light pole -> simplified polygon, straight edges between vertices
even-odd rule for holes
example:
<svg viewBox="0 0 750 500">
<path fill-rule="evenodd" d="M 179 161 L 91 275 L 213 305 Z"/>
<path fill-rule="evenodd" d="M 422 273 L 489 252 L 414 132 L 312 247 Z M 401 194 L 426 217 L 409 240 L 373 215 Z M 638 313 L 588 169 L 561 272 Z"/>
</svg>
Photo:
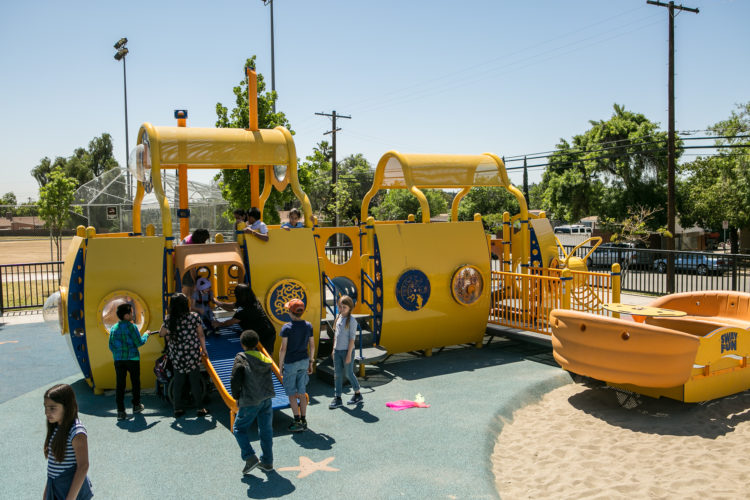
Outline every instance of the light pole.
<svg viewBox="0 0 750 500">
<path fill-rule="evenodd" d="M 262 0 L 264 5 L 270 5 L 270 23 L 271 45 L 271 80 L 272 92 L 276 93 L 275 92 L 275 72 L 274 49 L 274 28 L 273 5 L 273 0 Z M 276 113 L 276 103 L 275 98 L 272 104 L 272 109 L 273 113 Z"/>
<path fill-rule="evenodd" d="M 127 38 L 123 37 L 114 44 L 114 47 L 117 51 L 113 58 L 118 61 L 122 60 L 123 64 L 124 94 L 125 118 L 126 151 L 126 163 L 127 195 L 129 201 L 132 201 L 131 176 L 128 166 L 129 162 L 129 146 L 128 125 L 127 102 L 126 66 L 125 56 L 127 55 L 129 51 L 126 46 L 128 41 Z"/>
</svg>

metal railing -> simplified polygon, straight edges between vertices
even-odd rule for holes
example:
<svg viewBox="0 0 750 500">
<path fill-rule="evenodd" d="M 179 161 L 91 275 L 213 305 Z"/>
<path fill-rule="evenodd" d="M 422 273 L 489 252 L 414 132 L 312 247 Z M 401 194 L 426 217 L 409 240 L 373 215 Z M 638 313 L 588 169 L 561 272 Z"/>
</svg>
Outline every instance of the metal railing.
<svg viewBox="0 0 750 500">
<path fill-rule="evenodd" d="M 336 264 L 343 264 L 349 261 L 353 253 L 353 249 L 351 245 L 347 245 L 335 246 L 325 246 L 325 255 L 328 260 Z"/>
<path fill-rule="evenodd" d="M 673 254 L 675 265 L 675 292 L 686 292 L 706 290 L 726 290 L 750 292 L 750 255 L 660 250 L 618 247 L 599 247 L 588 260 L 587 265 L 589 269 L 609 270 L 614 262 L 619 262 L 622 267 L 622 290 L 657 295 L 667 294 L 667 259 Z M 582 247 L 575 253 L 580 257 L 586 256 L 591 247 Z M 565 248 L 568 252 L 572 250 L 573 246 Z"/>
<path fill-rule="evenodd" d="M 538 271 L 530 270 L 530 274 L 523 274 L 498 271 L 491 271 L 491 304 L 488 322 L 504 326 L 542 333 L 550 335 L 549 313 L 555 308 L 566 308 L 598 314 L 607 314 L 602 307 L 604 304 L 619 300 L 619 283 L 608 273 L 601 273 L 577 271 L 566 271 L 567 277 L 563 275 L 563 270 L 553 269 L 546 269 Z"/>
<path fill-rule="evenodd" d="M 42 307 L 47 297 L 58 290 L 63 262 L 32 263 L 26 264 L 6 264 L 0 265 L 0 314 L 12 310 Z"/>
</svg>

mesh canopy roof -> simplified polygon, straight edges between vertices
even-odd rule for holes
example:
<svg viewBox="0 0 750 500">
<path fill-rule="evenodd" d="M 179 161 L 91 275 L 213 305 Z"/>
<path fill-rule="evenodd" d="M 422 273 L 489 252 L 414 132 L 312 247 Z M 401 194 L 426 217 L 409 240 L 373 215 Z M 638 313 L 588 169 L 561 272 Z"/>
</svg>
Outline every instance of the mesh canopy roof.
<svg viewBox="0 0 750 500">
<path fill-rule="evenodd" d="M 108 171 L 79 187 L 75 194 L 75 204 L 85 206 L 128 205 L 133 201 L 127 198 L 127 177 L 125 168 L 119 167 Z M 189 206 L 224 204 L 220 189 L 215 185 L 188 180 L 187 185 Z M 172 204 L 177 204 L 179 189 L 176 173 L 162 171 L 162 178 L 165 195 Z M 145 195 L 141 207 L 154 206 L 159 206 L 155 194 L 152 192 Z M 133 179 L 133 193 L 135 193 L 135 180 Z"/>
<path fill-rule="evenodd" d="M 419 187 L 448 188 L 480 186 L 505 186 L 509 184 L 505 174 L 504 167 L 498 164 L 491 156 L 483 155 L 437 155 L 386 153 L 379 163 L 377 168 L 383 172 L 380 188 L 385 189 L 405 189 L 412 185 Z"/>
</svg>

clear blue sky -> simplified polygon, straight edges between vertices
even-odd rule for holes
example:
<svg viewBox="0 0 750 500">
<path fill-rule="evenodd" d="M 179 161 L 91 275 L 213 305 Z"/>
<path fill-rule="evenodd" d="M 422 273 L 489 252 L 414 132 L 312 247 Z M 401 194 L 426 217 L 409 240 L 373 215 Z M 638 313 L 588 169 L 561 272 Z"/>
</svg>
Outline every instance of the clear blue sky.
<svg viewBox="0 0 750 500">
<path fill-rule="evenodd" d="M 330 127 L 330 120 L 313 114 L 333 110 L 353 117 L 340 122 L 339 157 L 361 152 L 373 164 L 390 148 L 406 152 L 472 154 L 488 151 L 507 156 L 551 150 L 560 140 L 588 130 L 590 120 L 608 119 L 616 102 L 667 126 L 667 8 L 646 5 L 646 0 L 449 1 L 437 0 L 274 0 L 277 108 L 286 113 L 294 130 L 298 154 L 303 159 Z M 188 126 L 215 126 L 215 103 L 233 104 L 232 88 L 242 79 L 244 59 L 254 54 L 270 88 L 270 43 L 269 10 L 260 0 L 207 2 L 184 1 L 66 1 L 3 2 L 0 8 L 0 147 L 0 194 L 13 190 L 20 200 L 37 196 L 38 187 L 28 172 L 44 157 L 67 156 L 105 131 L 113 135 L 116 159 L 124 164 L 125 146 L 122 64 L 115 61 L 113 43 L 123 36 L 128 37 L 127 79 L 130 144 L 133 148 L 141 122 L 173 126 L 173 109 L 189 109 Z M 683 5 L 700 8 L 700 14 L 682 13 L 676 17 L 676 129 L 697 131 L 729 116 L 736 104 L 750 100 L 749 32 L 750 2 L 739 0 L 691 0 Z M 540 179 L 540 169 L 531 173 L 532 182 Z M 520 185 L 520 174 L 513 173 L 512 180 Z"/>
</svg>

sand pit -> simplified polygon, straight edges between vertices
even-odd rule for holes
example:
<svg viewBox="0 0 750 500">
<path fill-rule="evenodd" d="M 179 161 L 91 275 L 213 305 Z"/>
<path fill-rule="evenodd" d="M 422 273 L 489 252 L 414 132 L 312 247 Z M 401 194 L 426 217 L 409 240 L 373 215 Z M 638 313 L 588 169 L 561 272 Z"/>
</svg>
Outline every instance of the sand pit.
<svg viewBox="0 0 750 500">
<path fill-rule="evenodd" d="M 665 399 L 656 400 L 636 395 L 630 398 L 600 385 L 569 384 L 547 393 L 539 403 L 529 405 L 516 411 L 511 422 L 505 422 L 495 444 L 492 460 L 496 488 L 503 499 L 530 498 L 581 499 L 646 498 L 697 498 L 726 499 L 747 497 L 750 472 L 750 391 L 702 404 L 687 404 Z"/>
</svg>

